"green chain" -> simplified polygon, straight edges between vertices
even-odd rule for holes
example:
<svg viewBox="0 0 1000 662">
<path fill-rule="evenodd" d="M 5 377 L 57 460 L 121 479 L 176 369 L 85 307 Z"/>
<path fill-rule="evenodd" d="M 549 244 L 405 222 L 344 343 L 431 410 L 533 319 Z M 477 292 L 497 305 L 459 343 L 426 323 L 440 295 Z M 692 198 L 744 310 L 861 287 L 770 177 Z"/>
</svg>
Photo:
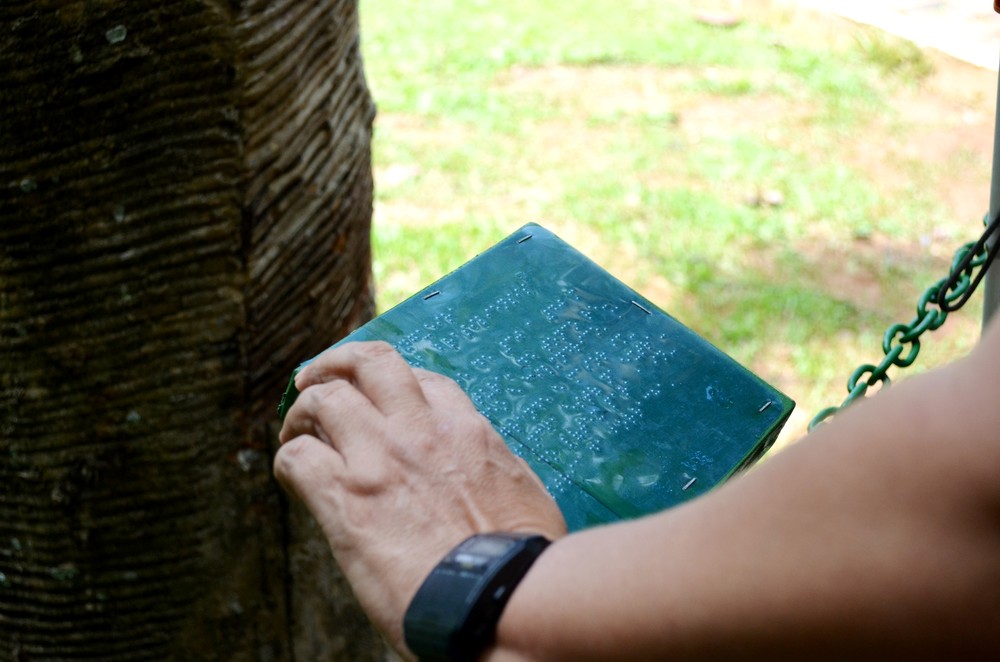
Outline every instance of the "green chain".
<svg viewBox="0 0 1000 662">
<path fill-rule="evenodd" d="M 892 365 L 904 368 L 910 366 L 917 358 L 920 348 L 920 338 L 923 332 L 937 330 L 945 321 L 949 313 L 958 309 L 968 300 L 985 273 L 985 267 L 973 280 L 972 275 L 974 270 L 987 264 L 990 251 L 986 241 L 997 228 L 1000 218 L 989 224 L 988 214 L 983 223 L 989 226 L 979 241 L 963 245 L 955 254 L 949 276 L 940 280 L 925 291 L 918 301 L 916 316 L 907 324 L 897 323 L 888 328 L 883 336 L 882 349 L 885 356 L 878 365 L 863 364 L 852 373 L 847 383 L 848 396 L 840 405 L 827 407 L 819 412 L 808 425 L 810 430 L 856 400 L 864 398 L 869 388 L 879 384 L 886 386 L 892 384 L 887 372 Z"/>
</svg>

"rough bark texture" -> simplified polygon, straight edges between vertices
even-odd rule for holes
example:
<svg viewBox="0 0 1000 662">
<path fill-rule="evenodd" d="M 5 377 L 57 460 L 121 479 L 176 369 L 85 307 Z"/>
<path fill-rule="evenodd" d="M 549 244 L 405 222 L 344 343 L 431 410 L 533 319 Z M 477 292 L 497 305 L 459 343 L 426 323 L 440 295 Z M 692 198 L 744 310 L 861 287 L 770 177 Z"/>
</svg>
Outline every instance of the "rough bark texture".
<svg viewBox="0 0 1000 662">
<path fill-rule="evenodd" d="M 383 655 L 309 518 L 282 498 L 270 475 L 275 405 L 291 369 L 371 314 L 369 232 L 371 212 L 370 131 L 374 112 L 359 63 L 356 0 L 241 2 L 237 0 L 63 1 L 24 0 L 0 5 L 0 660 L 73 659 L 374 659 Z"/>
</svg>

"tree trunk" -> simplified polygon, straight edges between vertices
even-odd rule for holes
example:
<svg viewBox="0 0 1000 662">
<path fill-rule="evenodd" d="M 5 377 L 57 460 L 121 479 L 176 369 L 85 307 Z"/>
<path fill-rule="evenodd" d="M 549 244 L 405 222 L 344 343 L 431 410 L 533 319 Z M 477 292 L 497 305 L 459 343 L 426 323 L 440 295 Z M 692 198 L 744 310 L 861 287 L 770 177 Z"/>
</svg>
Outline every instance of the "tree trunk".
<svg viewBox="0 0 1000 662">
<path fill-rule="evenodd" d="M 85 2 L 22 0 L 0 6 L 0 660 L 79 659 L 129 660 L 196 659 L 377 659 L 384 651 L 337 571 L 320 533 L 299 506 L 284 501 L 270 474 L 276 404 L 292 367 L 370 317 L 371 124 L 374 112 L 360 66 L 356 0 L 276 1 L 174 0 Z"/>
</svg>

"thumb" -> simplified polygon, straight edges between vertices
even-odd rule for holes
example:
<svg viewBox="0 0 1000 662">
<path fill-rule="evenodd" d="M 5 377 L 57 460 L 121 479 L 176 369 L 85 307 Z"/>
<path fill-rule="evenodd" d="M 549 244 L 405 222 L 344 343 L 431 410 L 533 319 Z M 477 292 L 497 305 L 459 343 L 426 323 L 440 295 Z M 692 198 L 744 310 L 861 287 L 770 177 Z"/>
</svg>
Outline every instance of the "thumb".
<svg viewBox="0 0 1000 662">
<path fill-rule="evenodd" d="M 274 476 L 286 491 L 294 495 L 305 503 L 315 517 L 320 494 L 324 489 L 337 480 L 344 468 L 344 461 L 340 454 L 330 446 L 317 438 L 309 435 L 301 435 L 287 442 L 280 447 L 275 455 L 273 468 Z"/>
</svg>

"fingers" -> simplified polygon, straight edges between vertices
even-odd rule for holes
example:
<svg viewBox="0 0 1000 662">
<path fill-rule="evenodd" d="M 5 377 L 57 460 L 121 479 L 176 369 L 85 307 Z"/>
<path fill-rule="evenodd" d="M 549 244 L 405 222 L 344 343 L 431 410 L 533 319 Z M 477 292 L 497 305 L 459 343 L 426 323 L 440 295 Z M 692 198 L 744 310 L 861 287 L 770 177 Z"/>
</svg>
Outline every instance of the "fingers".
<svg viewBox="0 0 1000 662">
<path fill-rule="evenodd" d="M 351 383 L 380 411 L 385 414 L 426 404 L 422 390 L 409 364 L 387 343 L 377 342 L 349 343 L 325 352 L 314 361 L 302 369 L 296 377 L 296 388 L 302 393 L 315 385 L 343 379 Z"/>
<path fill-rule="evenodd" d="M 446 410 L 451 410 L 462 407 L 472 409 L 476 409 L 469 397 L 455 381 L 450 378 L 431 371 L 413 367 L 413 372 L 424 394 L 424 398 L 432 408 L 442 408 Z"/>
<path fill-rule="evenodd" d="M 350 453 L 359 445 L 365 444 L 373 434 L 378 421 L 382 416 L 369 399 L 350 383 L 342 379 L 310 386 L 299 396 L 287 414 L 279 436 L 280 442 L 285 443 L 302 435 L 309 435 L 317 438 L 342 454 Z"/>
<path fill-rule="evenodd" d="M 318 510 L 321 506 L 319 496 L 329 484 L 331 476 L 341 475 L 344 468 L 343 458 L 333 449 L 317 438 L 307 435 L 302 435 L 291 440 L 280 447 L 275 456 L 273 470 L 276 478 L 286 490 L 295 495 L 304 502 L 318 520 Z"/>
<path fill-rule="evenodd" d="M 360 449 L 371 450 L 387 437 L 387 420 L 396 412 L 412 424 L 422 420 L 433 410 L 467 421 L 473 416 L 484 425 L 488 425 L 459 385 L 449 378 L 429 371 L 413 368 L 386 343 L 356 343 L 339 347 L 323 355 L 300 372 L 296 381 L 301 393 L 286 416 L 279 438 L 283 443 L 302 435 L 308 435 L 325 442 L 344 455 L 346 463 Z"/>
</svg>

